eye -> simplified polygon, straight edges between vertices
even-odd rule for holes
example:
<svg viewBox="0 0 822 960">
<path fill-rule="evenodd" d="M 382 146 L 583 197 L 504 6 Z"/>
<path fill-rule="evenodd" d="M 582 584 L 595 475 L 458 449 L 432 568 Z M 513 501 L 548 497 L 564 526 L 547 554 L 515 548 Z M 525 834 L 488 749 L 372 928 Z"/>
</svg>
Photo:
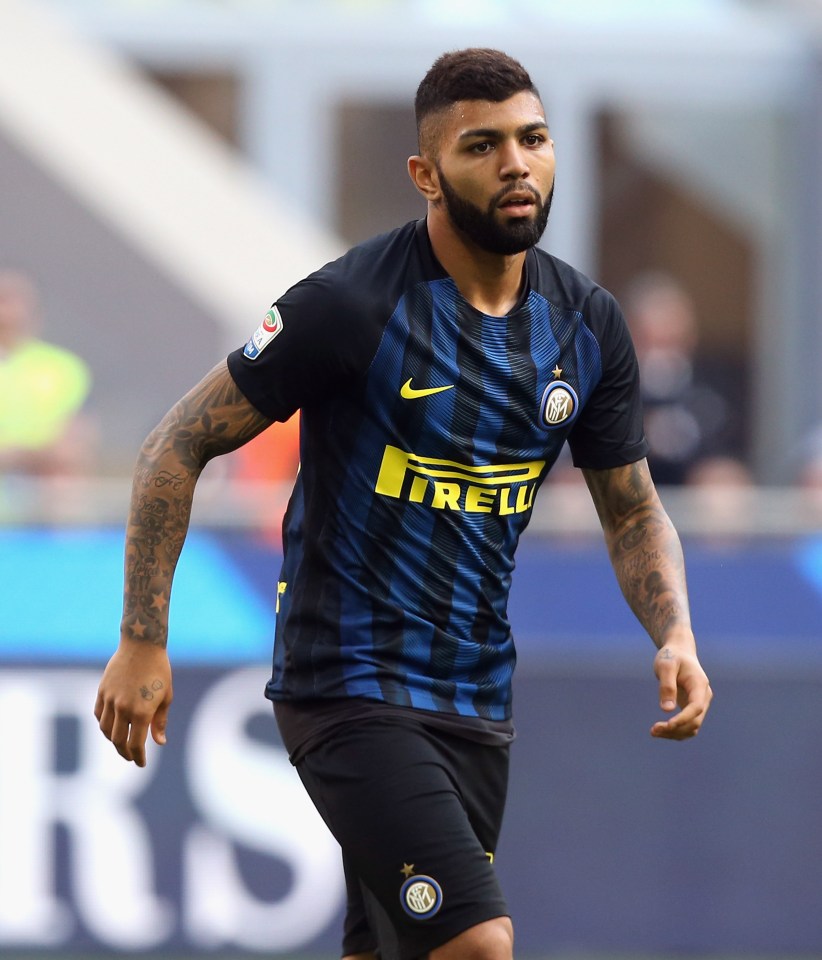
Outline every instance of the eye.
<svg viewBox="0 0 822 960">
<path fill-rule="evenodd" d="M 481 155 L 488 153 L 492 150 L 493 146 L 489 141 L 484 141 L 473 144 L 470 148 L 470 152 Z"/>
<path fill-rule="evenodd" d="M 535 133 L 526 135 L 523 139 L 523 143 L 527 146 L 536 146 L 540 145 L 545 142 L 544 136 Z"/>
</svg>

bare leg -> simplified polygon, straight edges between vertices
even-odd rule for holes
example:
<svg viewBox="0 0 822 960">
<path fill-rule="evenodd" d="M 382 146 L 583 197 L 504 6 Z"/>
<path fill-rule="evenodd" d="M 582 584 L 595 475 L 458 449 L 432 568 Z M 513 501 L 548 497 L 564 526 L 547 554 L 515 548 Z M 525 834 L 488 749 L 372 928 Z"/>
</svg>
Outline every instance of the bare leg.
<svg viewBox="0 0 822 960">
<path fill-rule="evenodd" d="M 513 960 L 513 927 L 509 917 L 499 917 L 473 926 L 430 953 L 430 960 Z"/>
</svg>

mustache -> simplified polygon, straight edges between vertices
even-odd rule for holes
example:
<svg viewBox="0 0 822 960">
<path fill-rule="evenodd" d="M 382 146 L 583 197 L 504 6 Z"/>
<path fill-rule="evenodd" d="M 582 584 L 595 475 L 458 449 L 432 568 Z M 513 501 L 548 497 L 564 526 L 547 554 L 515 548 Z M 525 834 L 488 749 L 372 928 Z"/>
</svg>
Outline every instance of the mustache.
<svg viewBox="0 0 822 960">
<path fill-rule="evenodd" d="M 492 208 L 500 204 L 509 193 L 519 193 L 526 191 L 530 193 L 540 208 L 543 204 L 543 200 L 538 191 L 530 184 L 526 182 L 513 182 L 506 185 L 497 192 L 491 199 L 489 206 Z"/>
</svg>

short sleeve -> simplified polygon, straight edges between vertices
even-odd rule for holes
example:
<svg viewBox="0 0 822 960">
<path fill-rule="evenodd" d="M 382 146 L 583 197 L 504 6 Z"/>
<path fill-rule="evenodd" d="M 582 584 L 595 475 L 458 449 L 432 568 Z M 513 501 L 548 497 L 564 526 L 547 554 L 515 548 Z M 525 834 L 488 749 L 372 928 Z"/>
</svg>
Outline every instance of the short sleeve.
<svg viewBox="0 0 822 960">
<path fill-rule="evenodd" d="M 600 345 L 602 375 L 568 438 L 574 464 L 579 468 L 607 469 L 635 462 L 647 456 L 648 446 L 644 433 L 637 357 L 624 316 L 615 299 L 602 288 L 596 288 L 590 299 L 590 311 L 586 321 Z"/>
<path fill-rule="evenodd" d="M 227 359 L 229 371 L 242 393 L 263 414 L 274 420 L 285 421 L 297 410 L 324 400 L 337 391 L 349 388 L 368 366 L 375 352 L 379 335 L 373 324 L 374 311 L 359 301 L 336 261 L 292 287 L 272 306 L 244 347 L 231 353 Z"/>
</svg>

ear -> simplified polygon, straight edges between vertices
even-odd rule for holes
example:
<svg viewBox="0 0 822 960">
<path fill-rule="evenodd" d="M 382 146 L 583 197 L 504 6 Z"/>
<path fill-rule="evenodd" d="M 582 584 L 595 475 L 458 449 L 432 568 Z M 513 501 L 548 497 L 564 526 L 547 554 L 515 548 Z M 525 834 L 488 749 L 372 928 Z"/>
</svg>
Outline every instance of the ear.
<svg viewBox="0 0 822 960">
<path fill-rule="evenodd" d="M 409 175 L 415 187 L 430 204 L 436 202 L 442 197 L 436 167 L 433 161 L 421 156 L 413 156 L 408 159 L 407 166 Z"/>
</svg>

